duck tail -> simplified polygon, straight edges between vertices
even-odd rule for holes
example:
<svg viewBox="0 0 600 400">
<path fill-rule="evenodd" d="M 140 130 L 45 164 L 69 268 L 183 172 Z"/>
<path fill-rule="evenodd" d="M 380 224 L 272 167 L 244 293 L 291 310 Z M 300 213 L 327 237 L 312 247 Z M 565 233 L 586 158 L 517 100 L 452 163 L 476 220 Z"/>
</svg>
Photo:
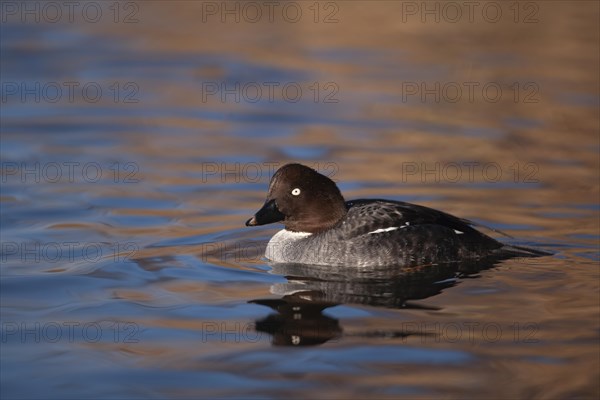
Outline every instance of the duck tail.
<svg viewBox="0 0 600 400">
<path fill-rule="evenodd" d="M 495 250 L 495 254 L 502 257 L 539 257 L 552 255 L 555 254 L 547 251 L 523 246 L 511 245 L 505 245 Z"/>
</svg>

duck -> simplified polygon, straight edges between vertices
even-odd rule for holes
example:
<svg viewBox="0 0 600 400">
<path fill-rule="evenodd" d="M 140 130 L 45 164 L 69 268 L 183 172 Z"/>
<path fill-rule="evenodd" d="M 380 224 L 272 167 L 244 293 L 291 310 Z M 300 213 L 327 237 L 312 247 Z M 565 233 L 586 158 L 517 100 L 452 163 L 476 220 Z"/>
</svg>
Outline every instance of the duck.
<svg viewBox="0 0 600 400">
<path fill-rule="evenodd" d="M 265 258 L 272 263 L 290 263 L 325 266 L 350 266 L 364 268 L 398 266 L 417 266 L 455 262 L 470 261 L 485 258 L 537 257 L 550 254 L 543 251 L 527 247 L 507 245 L 479 231 L 482 226 L 439 210 L 406 202 L 381 199 L 361 199 L 346 201 L 335 182 L 328 177 L 307 166 L 297 163 L 290 163 L 279 168 L 271 178 L 264 204 L 244 225 L 258 226 L 280 222 L 285 226 L 269 240 L 265 252 Z"/>
</svg>

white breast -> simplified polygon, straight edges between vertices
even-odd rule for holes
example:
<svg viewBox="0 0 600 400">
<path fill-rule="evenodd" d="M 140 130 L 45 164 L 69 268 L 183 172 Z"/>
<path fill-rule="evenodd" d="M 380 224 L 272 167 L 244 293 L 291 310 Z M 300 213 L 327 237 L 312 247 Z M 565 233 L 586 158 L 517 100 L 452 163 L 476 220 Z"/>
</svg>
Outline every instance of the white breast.
<svg viewBox="0 0 600 400">
<path fill-rule="evenodd" d="M 265 251 L 265 257 L 270 260 L 276 262 L 287 262 L 292 261 L 298 257 L 296 249 L 295 242 L 306 238 L 312 235 L 312 233 L 304 232 L 295 232 L 284 229 L 275 234 L 270 240 Z"/>
</svg>

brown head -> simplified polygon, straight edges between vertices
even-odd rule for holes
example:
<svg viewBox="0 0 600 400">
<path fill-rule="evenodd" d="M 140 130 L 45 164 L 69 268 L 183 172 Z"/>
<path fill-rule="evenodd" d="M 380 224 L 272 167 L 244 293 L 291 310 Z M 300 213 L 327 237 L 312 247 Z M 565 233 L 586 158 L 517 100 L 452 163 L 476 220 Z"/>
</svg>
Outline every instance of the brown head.
<svg viewBox="0 0 600 400">
<path fill-rule="evenodd" d="M 270 182 L 267 198 L 264 205 L 254 216 L 246 222 L 247 226 L 262 225 L 277 222 L 282 222 L 287 230 L 298 232 L 306 232 L 315 233 L 329 229 L 339 222 L 346 214 L 346 208 L 344 199 L 336 185 L 331 179 L 302 164 L 285 164 L 273 176 Z"/>
</svg>

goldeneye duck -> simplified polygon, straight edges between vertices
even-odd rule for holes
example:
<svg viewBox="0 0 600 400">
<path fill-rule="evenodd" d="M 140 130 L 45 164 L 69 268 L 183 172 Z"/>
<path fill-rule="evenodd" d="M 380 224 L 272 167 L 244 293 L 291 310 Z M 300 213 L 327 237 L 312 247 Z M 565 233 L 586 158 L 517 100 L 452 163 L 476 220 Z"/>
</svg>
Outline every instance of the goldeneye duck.
<svg viewBox="0 0 600 400">
<path fill-rule="evenodd" d="M 549 253 L 523 247 L 505 245 L 473 228 L 474 223 L 438 210 L 405 202 L 377 199 L 364 199 L 345 201 L 338 187 L 331 179 L 304 165 L 295 163 L 282 166 L 271 178 L 266 201 L 260 210 L 246 222 L 246 226 L 254 226 L 280 222 L 286 227 L 274 235 L 268 243 L 265 255 L 271 262 L 342 266 L 372 267 L 398 265 L 410 266 L 462 261 L 486 257 L 505 258 L 519 256 L 541 256 Z"/>
</svg>

